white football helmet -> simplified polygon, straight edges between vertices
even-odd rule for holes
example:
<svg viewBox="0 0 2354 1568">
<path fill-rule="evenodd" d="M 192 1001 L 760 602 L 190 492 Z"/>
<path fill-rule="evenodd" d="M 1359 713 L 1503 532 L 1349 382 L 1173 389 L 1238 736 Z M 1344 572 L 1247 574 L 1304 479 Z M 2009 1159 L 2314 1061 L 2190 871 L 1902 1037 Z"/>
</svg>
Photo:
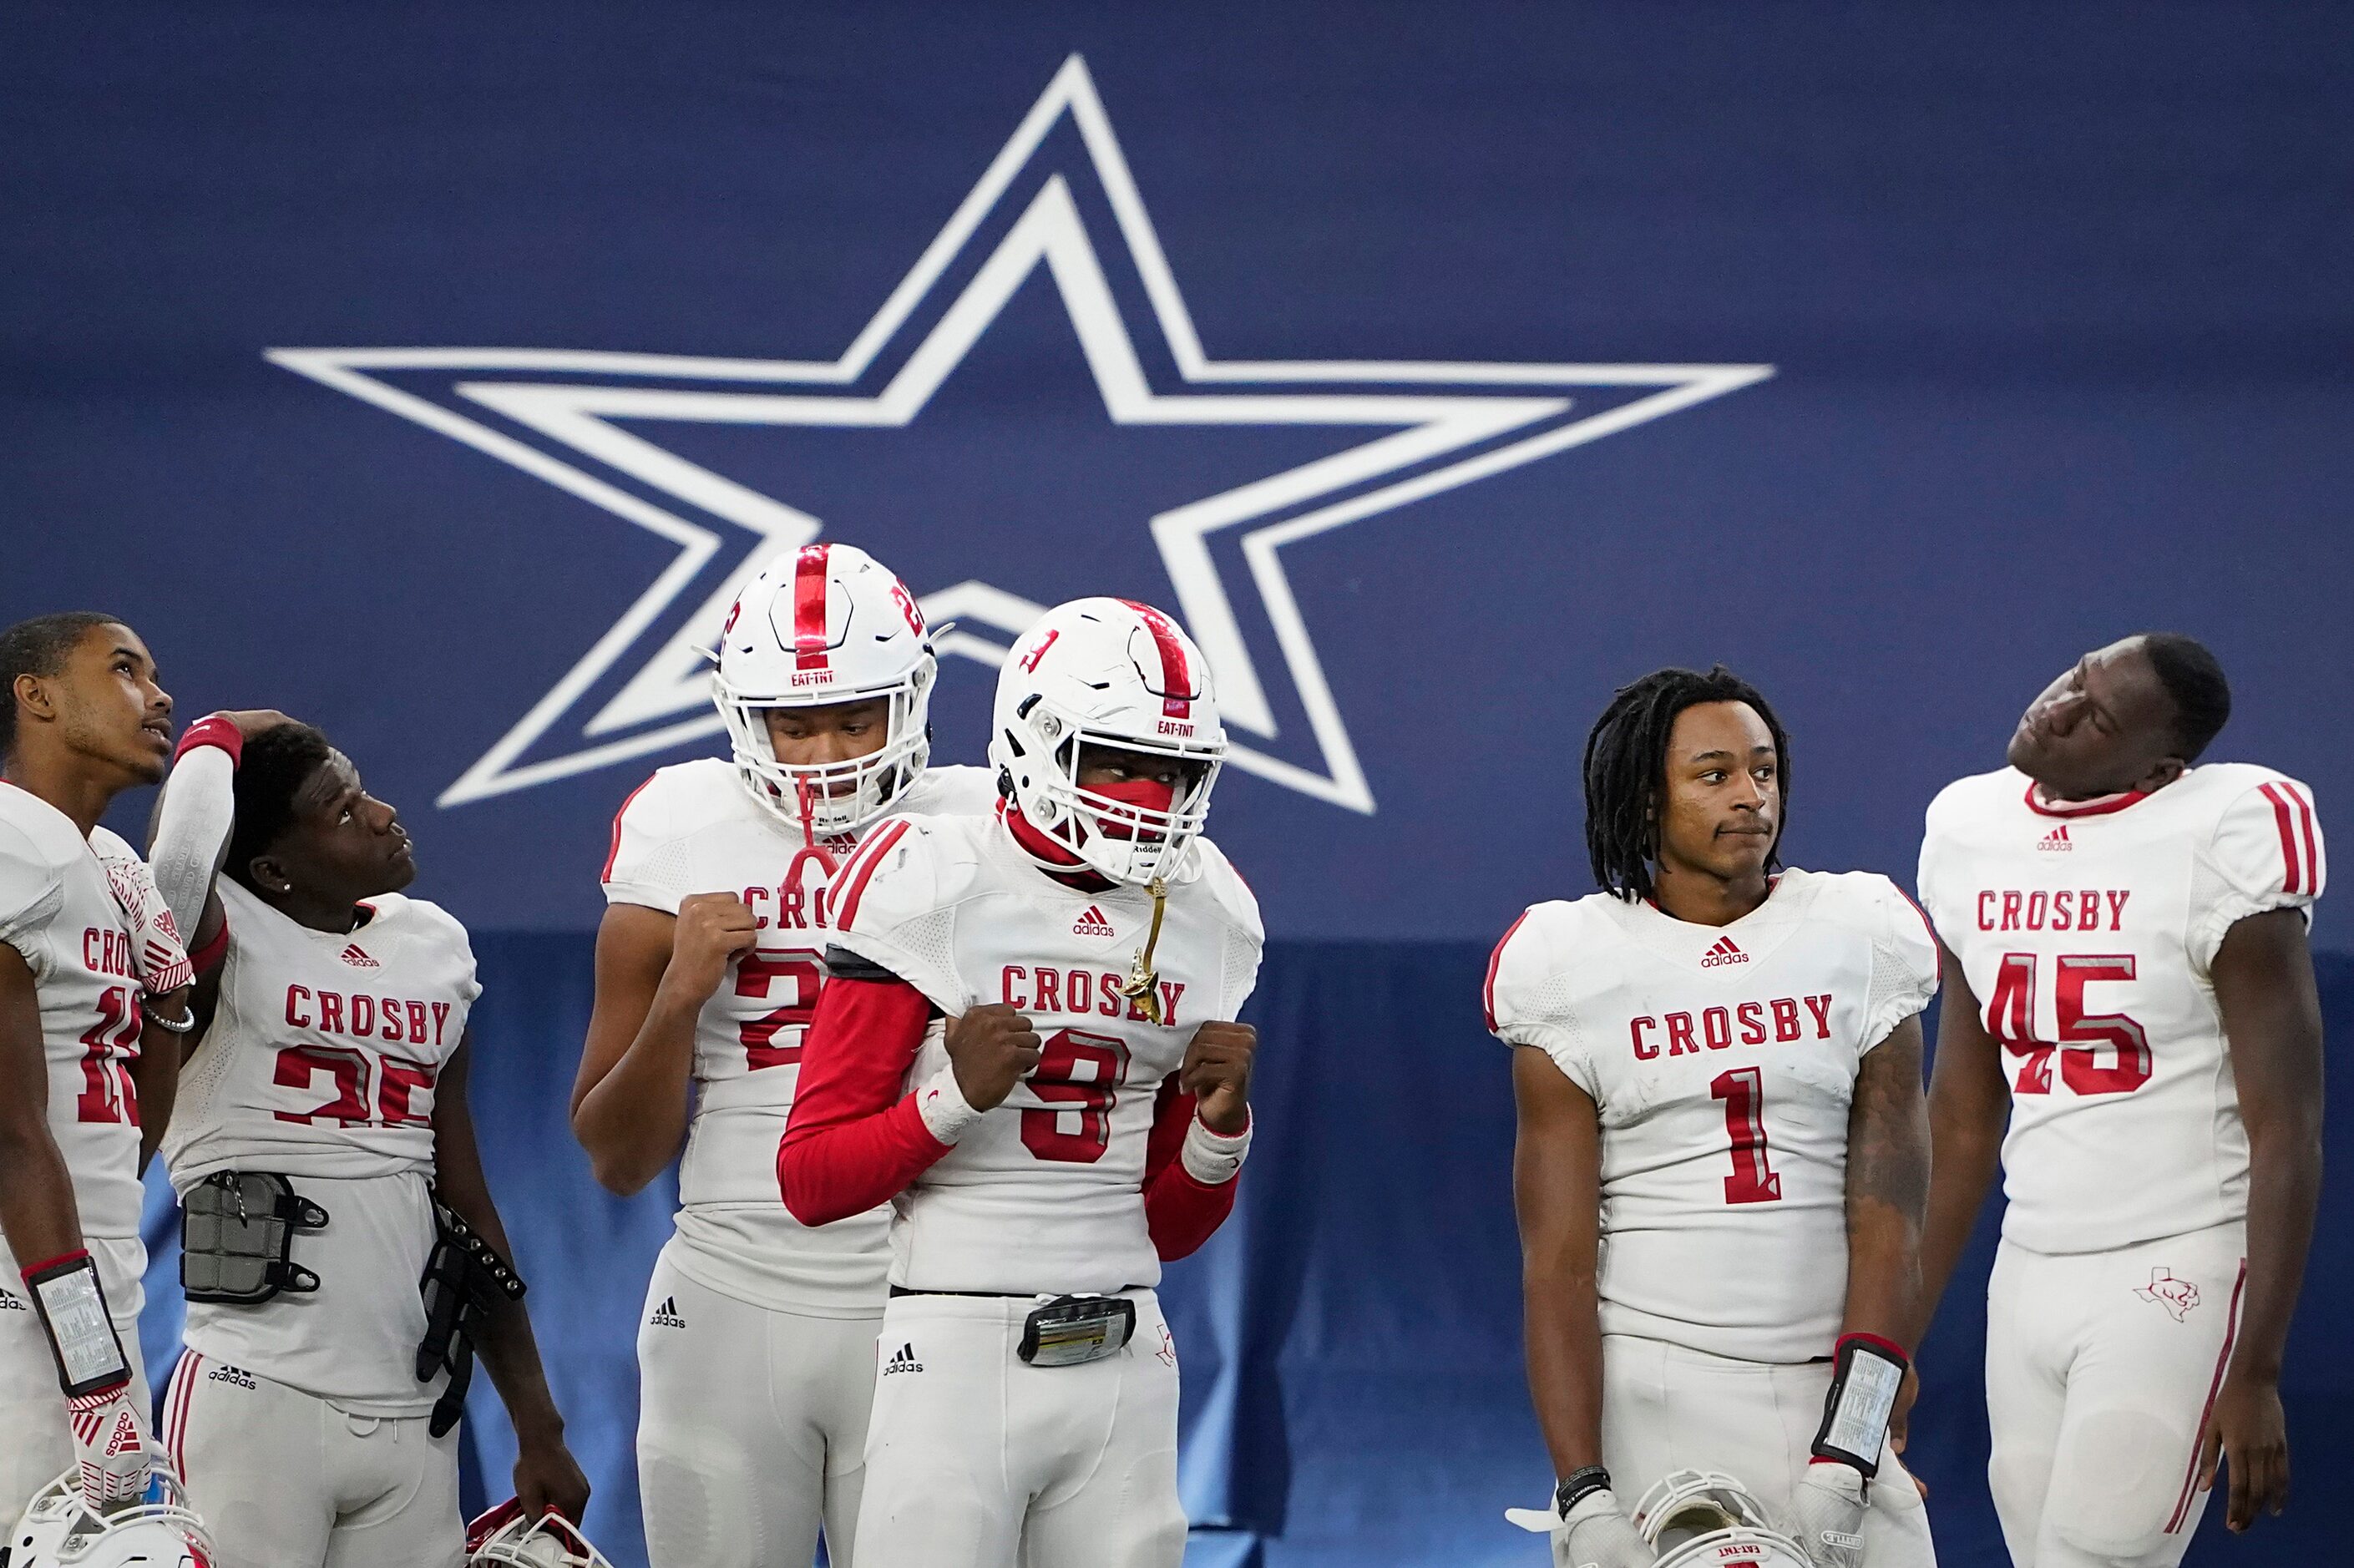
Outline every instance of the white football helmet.
<svg viewBox="0 0 2354 1568">
<path fill-rule="evenodd" d="M 87 1505 L 74 1471 L 66 1472 L 37 1494 L 8 1537 L 0 1542 L 0 1563 L 13 1568 L 213 1568 L 213 1548 L 202 1522 L 186 1504 L 176 1478 L 160 1463 L 154 1467 L 145 1502 L 101 1515 Z"/>
<path fill-rule="evenodd" d="M 811 544 L 773 561 L 746 587 L 728 613 L 716 652 L 712 694 L 731 737 L 733 758 L 754 798 L 811 840 L 852 833 L 886 812 L 923 771 L 928 756 L 928 706 L 937 671 L 932 634 L 906 585 L 861 549 L 846 545 Z M 888 698 L 887 736 L 880 750 L 847 762 L 791 767 L 778 761 L 761 711 L 774 707 L 816 707 L 873 698 Z"/>
<path fill-rule="evenodd" d="M 1000 672 L 988 759 L 1030 826 L 1096 871 L 1118 882 L 1143 885 L 1184 874 L 1193 840 L 1201 833 L 1226 744 L 1204 655 L 1172 619 L 1149 606 L 1110 598 L 1087 598 L 1054 608 L 1014 644 Z M 1076 780 L 1083 746 L 1100 746 L 1179 758 L 1200 765 L 1198 776 L 1160 807 L 1081 788 Z"/>
<path fill-rule="evenodd" d="M 511 1499 L 472 1521 L 467 1531 L 467 1568 L 613 1568 L 611 1563 L 572 1521 L 553 1511 L 534 1520 L 525 1518 L 519 1499 Z"/>
<path fill-rule="evenodd" d="M 1721 1472 L 1683 1469 L 1667 1475 L 1647 1491 L 1634 1510 L 1633 1522 L 1644 1540 L 1658 1552 L 1658 1568 L 1808 1568 L 1808 1559 L 1795 1540 L 1773 1526 L 1761 1505 L 1740 1481 Z"/>
</svg>

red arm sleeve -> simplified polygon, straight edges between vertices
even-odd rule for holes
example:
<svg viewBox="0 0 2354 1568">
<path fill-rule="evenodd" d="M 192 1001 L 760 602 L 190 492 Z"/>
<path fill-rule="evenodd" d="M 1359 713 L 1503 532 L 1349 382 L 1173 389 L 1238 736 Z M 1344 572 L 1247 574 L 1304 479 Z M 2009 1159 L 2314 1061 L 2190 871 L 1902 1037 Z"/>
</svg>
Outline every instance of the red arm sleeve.
<svg viewBox="0 0 2354 1568">
<path fill-rule="evenodd" d="M 1178 1155 L 1195 1115 L 1196 1097 L 1180 1091 L 1174 1075 L 1164 1081 L 1156 1102 L 1154 1121 L 1149 1137 L 1143 1187 L 1148 1232 L 1163 1262 L 1187 1256 L 1206 1242 L 1233 1210 L 1239 1177 L 1214 1185 L 1201 1182 L 1185 1169 Z"/>
<path fill-rule="evenodd" d="M 804 1224 L 816 1226 L 861 1213 L 895 1196 L 951 1148 L 933 1138 L 917 1111 L 914 1095 L 900 1088 L 920 1046 L 930 1013 L 926 997 L 905 981 L 857 980 L 836 976 L 824 986 L 804 1042 L 795 1101 L 777 1157 L 779 1185 L 787 1209 Z"/>
</svg>

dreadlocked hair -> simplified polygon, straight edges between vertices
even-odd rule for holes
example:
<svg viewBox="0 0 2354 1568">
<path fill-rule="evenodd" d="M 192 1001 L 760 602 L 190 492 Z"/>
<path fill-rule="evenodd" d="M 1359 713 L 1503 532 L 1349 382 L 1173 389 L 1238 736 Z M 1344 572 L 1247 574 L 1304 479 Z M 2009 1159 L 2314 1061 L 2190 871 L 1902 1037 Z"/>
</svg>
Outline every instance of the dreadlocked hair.
<svg viewBox="0 0 2354 1568">
<path fill-rule="evenodd" d="M 319 729 L 302 723 L 286 723 L 260 733 L 243 743 L 234 785 L 234 823 L 224 869 L 239 884 L 252 891 L 251 862 L 268 853 L 294 819 L 294 797 L 315 771 L 331 758 L 333 747 Z"/>
<path fill-rule="evenodd" d="M 2145 633 L 2141 642 L 2175 708 L 2174 740 L 2184 763 L 2195 763 L 2228 721 L 2231 711 L 2231 694 L 2227 680 L 2214 654 L 2195 639 L 2176 632 Z"/>
<path fill-rule="evenodd" d="M 1582 768 L 1586 804 L 1585 838 L 1596 886 L 1628 903 L 1651 895 L 1669 741 L 1677 716 L 1691 706 L 1717 702 L 1745 703 L 1764 721 L 1775 747 L 1782 797 L 1787 801 L 1789 762 L 1788 737 L 1770 705 L 1756 689 L 1719 663 L 1705 673 L 1676 667 L 1659 669 L 1620 689 L 1589 731 Z M 1778 837 L 1768 867 L 1778 865 Z"/>
<path fill-rule="evenodd" d="M 17 704 L 13 691 L 17 678 L 26 674 L 44 678 L 58 676 L 73 648 L 95 627 L 121 624 L 119 618 L 103 612 L 79 610 L 51 613 L 22 620 L 0 631 L 0 756 L 15 749 Z"/>
</svg>

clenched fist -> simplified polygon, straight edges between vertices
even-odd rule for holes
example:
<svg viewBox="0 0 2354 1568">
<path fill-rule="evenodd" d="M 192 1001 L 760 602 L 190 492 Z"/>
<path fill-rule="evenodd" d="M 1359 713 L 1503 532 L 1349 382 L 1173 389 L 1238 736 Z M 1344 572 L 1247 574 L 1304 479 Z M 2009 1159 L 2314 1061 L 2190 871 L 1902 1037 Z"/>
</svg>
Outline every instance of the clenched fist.
<svg viewBox="0 0 2354 1568">
<path fill-rule="evenodd" d="M 1180 1090 L 1196 1096 L 1198 1117 L 1211 1131 L 1228 1137 L 1239 1136 L 1248 1126 L 1248 1086 L 1257 1038 L 1254 1027 L 1235 1022 L 1212 1021 L 1199 1024 L 1179 1070 Z"/>
<path fill-rule="evenodd" d="M 743 899 L 734 894 L 705 893 L 686 895 L 680 904 L 673 930 L 672 951 L 662 984 L 700 1003 L 716 992 L 731 958 L 754 947 L 757 938 L 754 914 Z"/>
<path fill-rule="evenodd" d="M 1002 1104 L 1014 1084 L 1038 1065 L 1043 1044 L 1029 1020 L 1005 1002 L 977 1005 L 947 1022 L 945 1042 L 960 1094 L 974 1109 L 985 1111 Z"/>
</svg>

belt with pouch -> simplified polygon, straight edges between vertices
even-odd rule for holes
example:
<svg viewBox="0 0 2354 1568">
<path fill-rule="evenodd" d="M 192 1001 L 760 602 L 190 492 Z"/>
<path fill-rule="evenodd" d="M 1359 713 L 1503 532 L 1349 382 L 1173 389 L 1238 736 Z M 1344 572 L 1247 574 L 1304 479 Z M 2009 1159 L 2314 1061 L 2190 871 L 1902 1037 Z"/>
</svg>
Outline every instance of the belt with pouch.
<svg viewBox="0 0 2354 1568">
<path fill-rule="evenodd" d="M 1134 1336 L 1136 1318 L 1135 1302 L 1121 1296 L 1063 1295 L 1041 1299 L 1039 1293 L 950 1290 L 919 1290 L 895 1285 L 888 1287 L 891 1298 L 928 1296 L 1039 1301 L 1025 1319 L 1017 1354 L 1024 1363 L 1044 1368 L 1082 1364 L 1112 1356 L 1124 1349 Z"/>
</svg>

